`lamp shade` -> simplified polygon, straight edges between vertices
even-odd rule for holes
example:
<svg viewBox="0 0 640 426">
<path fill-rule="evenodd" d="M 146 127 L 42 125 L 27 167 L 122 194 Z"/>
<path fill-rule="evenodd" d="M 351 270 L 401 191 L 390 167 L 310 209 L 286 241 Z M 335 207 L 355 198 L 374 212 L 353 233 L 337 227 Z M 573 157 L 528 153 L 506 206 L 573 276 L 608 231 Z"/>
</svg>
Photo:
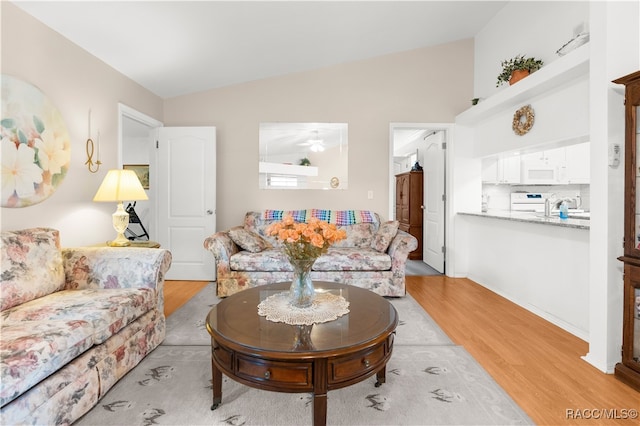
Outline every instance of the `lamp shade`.
<svg viewBox="0 0 640 426">
<path fill-rule="evenodd" d="M 92 201 L 105 202 L 119 202 L 126 201 L 147 200 L 148 198 L 143 187 L 134 171 L 130 170 L 125 170 L 116 169 L 109 170 Z"/>
</svg>

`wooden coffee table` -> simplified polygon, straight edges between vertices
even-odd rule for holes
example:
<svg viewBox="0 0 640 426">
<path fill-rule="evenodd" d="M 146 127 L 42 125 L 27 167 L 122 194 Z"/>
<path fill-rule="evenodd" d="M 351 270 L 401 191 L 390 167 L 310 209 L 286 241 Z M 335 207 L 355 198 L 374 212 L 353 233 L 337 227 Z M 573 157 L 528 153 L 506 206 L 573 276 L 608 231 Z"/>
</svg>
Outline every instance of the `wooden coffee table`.
<svg viewBox="0 0 640 426">
<path fill-rule="evenodd" d="M 377 378 L 376 387 L 385 382 L 386 365 L 391 356 L 395 331 L 398 321 L 398 316 L 394 306 L 382 297 L 368 290 L 342 284 L 314 281 L 315 291 L 323 291 L 341 295 L 350 303 L 349 313 L 333 321 L 309 326 L 296 326 L 273 322 L 257 314 L 257 305 L 270 295 L 289 290 L 290 283 L 271 284 L 245 290 L 228 297 L 213 307 L 206 319 L 206 326 L 212 338 L 213 411 L 222 403 L 222 373 L 236 381 L 258 389 L 281 392 L 313 394 L 313 425 L 326 425 L 327 405 L 327 392 L 357 383 L 375 374 Z"/>
</svg>

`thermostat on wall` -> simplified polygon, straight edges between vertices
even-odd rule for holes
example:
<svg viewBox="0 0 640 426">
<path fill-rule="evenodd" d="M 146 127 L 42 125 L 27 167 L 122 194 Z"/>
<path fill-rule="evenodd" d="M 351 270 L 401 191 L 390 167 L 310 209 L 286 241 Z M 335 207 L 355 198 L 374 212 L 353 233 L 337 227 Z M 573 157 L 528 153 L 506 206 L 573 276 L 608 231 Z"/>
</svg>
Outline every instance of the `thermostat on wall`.
<svg viewBox="0 0 640 426">
<path fill-rule="evenodd" d="M 609 166 L 613 168 L 617 168 L 619 166 L 620 162 L 620 144 L 615 143 L 611 143 L 610 145 L 609 143 L 608 162 Z"/>
</svg>

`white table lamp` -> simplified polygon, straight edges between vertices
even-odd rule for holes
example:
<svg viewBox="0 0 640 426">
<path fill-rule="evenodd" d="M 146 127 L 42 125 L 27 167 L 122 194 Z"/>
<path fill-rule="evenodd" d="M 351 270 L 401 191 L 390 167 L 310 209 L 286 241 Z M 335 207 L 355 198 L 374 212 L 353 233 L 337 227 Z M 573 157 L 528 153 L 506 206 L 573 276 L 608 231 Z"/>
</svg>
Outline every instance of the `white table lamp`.
<svg viewBox="0 0 640 426">
<path fill-rule="evenodd" d="M 109 170 L 92 201 L 103 202 L 118 202 L 117 211 L 112 215 L 114 228 L 118 234 L 116 239 L 108 243 L 109 246 L 118 247 L 128 246 L 132 243 L 123 235 L 129 224 L 129 214 L 124 210 L 123 201 L 127 201 L 148 200 L 146 193 L 134 171 L 114 169 L 115 170 Z"/>
</svg>

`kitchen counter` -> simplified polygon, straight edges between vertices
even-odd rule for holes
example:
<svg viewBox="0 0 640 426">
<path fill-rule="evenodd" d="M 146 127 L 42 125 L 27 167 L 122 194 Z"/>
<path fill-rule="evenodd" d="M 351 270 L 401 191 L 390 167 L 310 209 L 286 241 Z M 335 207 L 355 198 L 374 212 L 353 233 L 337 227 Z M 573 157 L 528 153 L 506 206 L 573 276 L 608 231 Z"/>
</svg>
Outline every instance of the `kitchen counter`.
<svg viewBox="0 0 640 426">
<path fill-rule="evenodd" d="M 590 219 L 579 219 L 575 218 L 561 219 L 558 216 L 546 217 L 541 213 L 529 212 L 515 212 L 508 210 L 489 210 L 486 212 L 459 212 L 460 215 L 465 215 L 483 217 L 506 220 L 520 222 L 532 223 L 581 229 L 590 229 Z"/>
</svg>

